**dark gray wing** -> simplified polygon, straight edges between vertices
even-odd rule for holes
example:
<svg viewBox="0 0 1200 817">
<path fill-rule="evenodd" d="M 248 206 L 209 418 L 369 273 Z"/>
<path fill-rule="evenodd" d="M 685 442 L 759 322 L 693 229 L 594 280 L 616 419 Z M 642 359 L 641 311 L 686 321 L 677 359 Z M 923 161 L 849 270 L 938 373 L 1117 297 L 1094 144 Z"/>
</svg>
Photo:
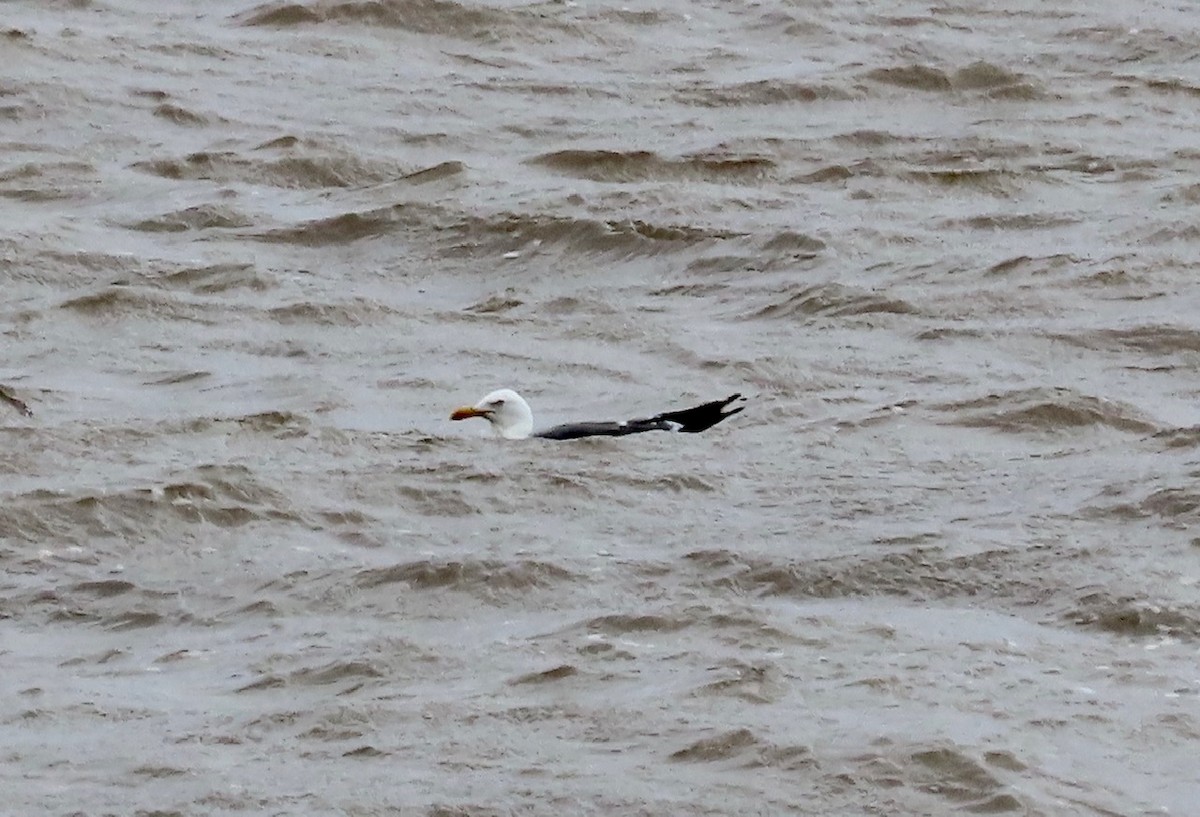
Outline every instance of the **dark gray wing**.
<svg viewBox="0 0 1200 817">
<path fill-rule="evenodd" d="M 594 436 L 621 436 L 652 431 L 677 431 L 687 433 L 697 433 L 712 427 L 728 417 L 744 410 L 744 405 L 728 408 L 733 403 L 743 397 L 739 392 L 725 399 L 709 402 L 692 408 L 659 414 L 649 418 L 631 420 L 623 422 L 584 422 L 559 425 L 534 434 L 538 438 L 557 440 L 568 440 Z"/>
<path fill-rule="evenodd" d="M 586 422 L 562 424 L 533 434 L 533 437 L 556 440 L 568 440 L 594 436 L 619 436 L 657 430 L 673 430 L 670 424 L 651 419 L 622 422 Z"/>
</svg>

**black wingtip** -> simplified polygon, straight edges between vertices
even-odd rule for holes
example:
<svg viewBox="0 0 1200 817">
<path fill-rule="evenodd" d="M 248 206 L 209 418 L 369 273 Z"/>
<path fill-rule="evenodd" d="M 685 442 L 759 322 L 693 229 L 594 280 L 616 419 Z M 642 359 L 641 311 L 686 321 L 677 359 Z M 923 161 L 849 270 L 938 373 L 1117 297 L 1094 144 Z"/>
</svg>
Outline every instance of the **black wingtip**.
<svg viewBox="0 0 1200 817">
<path fill-rule="evenodd" d="M 735 393 L 727 398 L 715 400 L 689 409 L 664 413 L 656 416 L 654 420 L 678 423 L 680 427 L 678 430 L 685 433 L 698 433 L 708 429 L 729 417 L 744 410 L 745 406 L 740 405 L 730 409 L 731 404 L 742 398 L 742 393 Z"/>
</svg>

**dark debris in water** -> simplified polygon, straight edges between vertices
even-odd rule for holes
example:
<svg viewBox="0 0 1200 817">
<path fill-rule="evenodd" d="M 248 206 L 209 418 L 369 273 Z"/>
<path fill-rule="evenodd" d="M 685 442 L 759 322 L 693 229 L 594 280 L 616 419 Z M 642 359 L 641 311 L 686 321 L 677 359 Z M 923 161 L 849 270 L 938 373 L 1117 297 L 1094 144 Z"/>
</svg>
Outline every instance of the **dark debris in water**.
<svg viewBox="0 0 1200 817">
<path fill-rule="evenodd" d="M 33 417 L 33 411 L 25 402 L 20 399 L 6 386 L 0 385 L 0 400 L 15 409 L 22 415 L 26 417 Z"/>
</svg>

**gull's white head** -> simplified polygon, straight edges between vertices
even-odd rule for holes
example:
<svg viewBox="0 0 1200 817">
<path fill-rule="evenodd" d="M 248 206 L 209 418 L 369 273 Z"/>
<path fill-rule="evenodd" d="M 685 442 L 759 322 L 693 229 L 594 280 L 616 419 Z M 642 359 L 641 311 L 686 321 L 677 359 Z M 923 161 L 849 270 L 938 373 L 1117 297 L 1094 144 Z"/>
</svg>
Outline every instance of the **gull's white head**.
<svg viewBox="0 0 1200 817">
<path fill-rule="evenodd" d="M 498 435 L 507 439 L 520 439 L 528 437 L 532 434 L 533 426 L 532 412 L 527 402 L 517 393 L 510 389 L 501 389 L 490 393 L 473 406 L 466 406 L 456 409 L 450 416 L 450 420 L 462 420 L 474 417 L 482 417 L 488 420 Z"/>
</svg>

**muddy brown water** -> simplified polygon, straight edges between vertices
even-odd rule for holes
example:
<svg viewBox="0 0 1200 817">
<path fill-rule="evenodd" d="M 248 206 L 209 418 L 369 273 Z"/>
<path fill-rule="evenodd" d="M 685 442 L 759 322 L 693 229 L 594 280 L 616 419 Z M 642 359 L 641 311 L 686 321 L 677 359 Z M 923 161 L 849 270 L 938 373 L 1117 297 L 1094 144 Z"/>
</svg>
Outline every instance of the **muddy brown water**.
<svg viewBox="0 0 1200 817">
<path fill-rule="evenodd" d="M 1200 537 L 1200 407 L 1200 153 L 1196 133 L 1200 32 L 1190 4 L 1058 3 L 460 3 L 449 0 L 165 3 L 12 1 L 0 7 L 0 386 L 0 812 L 24 815 L 992 814 L 1192 815 L 1200 808 Z M 631 417 L 743 391 L 749 410 L 701 435 L 507 443 L 447 414 L 500 385 L 522 390 L 540 422 Z"/>
</svg>

